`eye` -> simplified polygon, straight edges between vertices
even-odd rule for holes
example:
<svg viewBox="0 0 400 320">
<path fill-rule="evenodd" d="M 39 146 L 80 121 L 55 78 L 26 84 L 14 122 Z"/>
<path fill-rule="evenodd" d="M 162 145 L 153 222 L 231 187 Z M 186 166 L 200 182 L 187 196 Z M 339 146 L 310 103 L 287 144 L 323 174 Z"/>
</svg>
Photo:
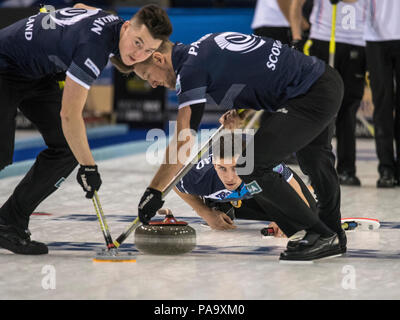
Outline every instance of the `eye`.
<svg viewBox="0 0 400 320">
<path fill-rule="evenodd" d="M 136 40 L 135 42 L 134 42 L 136 47 L 141 48 L 142 45 L 141 42 L 140 42 Z"/>
</svg>

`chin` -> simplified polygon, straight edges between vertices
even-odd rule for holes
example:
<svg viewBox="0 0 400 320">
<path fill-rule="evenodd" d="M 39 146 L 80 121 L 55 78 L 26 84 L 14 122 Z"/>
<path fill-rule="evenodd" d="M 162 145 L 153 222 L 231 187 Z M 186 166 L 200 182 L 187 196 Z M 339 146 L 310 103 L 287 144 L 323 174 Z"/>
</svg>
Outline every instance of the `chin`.
<svg viewBox="0 0 400 320">
<path fill-rule="evenodd" d="M 237 189 L 239 185 L 231 186 L 229 186 L 225 185 L 225 186 L 229 191 L 233 191 Z"/>
<path fill-rule="evenodd" d="M 130 59 L 123 58 L 121 57 L 122 62 L 127 66 L 130 67 L 128 66 L 133 66 L 134 63 L 131 62 Z"/>
</svg>

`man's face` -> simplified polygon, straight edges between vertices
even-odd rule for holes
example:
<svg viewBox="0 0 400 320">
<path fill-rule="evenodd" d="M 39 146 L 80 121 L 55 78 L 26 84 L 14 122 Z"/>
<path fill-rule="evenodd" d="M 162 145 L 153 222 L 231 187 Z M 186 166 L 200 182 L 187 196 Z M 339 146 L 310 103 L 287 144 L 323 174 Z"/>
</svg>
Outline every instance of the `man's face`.
<svg viewBox="0 0 400 320">
<path fill-rule="evenodd" d="M 214 167 L 216 171 L 218 176 L 224 185 L 228 190 L 232 191 L 239 187 L 242 182 L 241 178 L 237 175 L 235 167 L 236 165 L 236 160 L 231 158 L 223 159 L 225 158 L 220 158 L 216 157 L 213 161 Z"/>
<path fill-rule="evenodd" d="M 135 74 L 142 79 L 146 81 L 154 88 L 159 86 L 163 86 L 170 89 L 175 89 L 176 81 L 176 76 L 174 71 L 167 61 L 165 56 L 159 52 L 155 52 L 150 58 L 150 61 L 146 61 L 146 62 L 135 65 L 134 70 Z"/>
<path fill-rule="evenodd" d="M 121 33 L 119 45 L 119 48 L 122 61 L 125 65 L 130 66 L 136 63 L 141 62 L 147 59 L 161 44 L 162 40 L 158 39 L 154 39 L 151 35 L 148 29 L 145 25 L 137 25 L 129 21 L 124 23 L 121 29 Z"/>
</svg>

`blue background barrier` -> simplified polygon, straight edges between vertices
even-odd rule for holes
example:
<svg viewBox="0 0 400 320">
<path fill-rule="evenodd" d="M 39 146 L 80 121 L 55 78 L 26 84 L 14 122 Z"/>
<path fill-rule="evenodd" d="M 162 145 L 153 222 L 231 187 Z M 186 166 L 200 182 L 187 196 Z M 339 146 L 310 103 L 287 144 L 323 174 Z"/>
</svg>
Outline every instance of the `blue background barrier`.
<svg viewBox="0 0 400 320">
<path fill-rule="evenodd" d="M 254 9 L 246 8 L 232 8 L 218 9 L 212 8 L 208 9 L 202 8 L 193 8 L 189 9 L 185 8 L 171 8 L 166 10 L 173 26 L 173 32 L 170 39 L 174 42 L 181 42 L 187 44 L 196 41 L 204 35 L 210 33 L 230 31 L 245 33 L 252 33 L 251 24 L 254 13 Z M 122 7 L 117 9 L 117 14 L 126 20 L 130 19 L 138 10 L 140 8 Z"/>
</svg>

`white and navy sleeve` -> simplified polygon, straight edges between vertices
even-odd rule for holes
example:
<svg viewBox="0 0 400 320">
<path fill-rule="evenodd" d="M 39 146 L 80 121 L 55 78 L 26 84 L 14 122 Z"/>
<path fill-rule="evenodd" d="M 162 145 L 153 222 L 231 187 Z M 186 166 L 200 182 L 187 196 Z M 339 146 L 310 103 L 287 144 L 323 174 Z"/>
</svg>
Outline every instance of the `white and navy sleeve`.
<svg viewBox="0 0 400 320">
<path fill-rule="evenodd" d="M 177 76 L 176 86 L 176 90 L 178 99 L 179 109 L 187 106 L 204 103 L 206 102 L 207 84 L 207 76 L 206 72 L 198 68 L 193 67 L 189 66 L 184 66 Z"/>
<path fill-rule="evenodd" d="M 71 79 L 85 88 L 89 90 L 94 81 L 98 78 L 101 72 L 104 68 L 108 62 L 108 58 L 107 51 L 99 45 L 91 43 L 86 43 L 79 46 L 77 52 L 74 57 L 71 64 L 67 70 L 66 75 L 71 78 Z"/>
</svg>

